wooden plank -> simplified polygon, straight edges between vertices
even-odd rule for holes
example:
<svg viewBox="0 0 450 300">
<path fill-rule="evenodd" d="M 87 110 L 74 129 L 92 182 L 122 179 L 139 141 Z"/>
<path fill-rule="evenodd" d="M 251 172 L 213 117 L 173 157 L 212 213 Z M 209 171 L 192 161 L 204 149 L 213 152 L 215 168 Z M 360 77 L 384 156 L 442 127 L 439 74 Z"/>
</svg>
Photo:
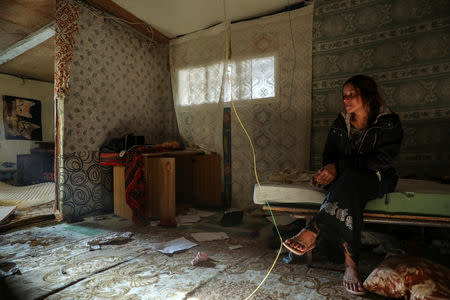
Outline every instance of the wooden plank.
<svg viewBox="0 0 450 300">
<path fill-rule="evenodd" d="M 26 37 L 55 19 L 55 13 L 54 0 L 2 0 L 0 3 L 0 23 L 1 28 L 0 51 L 2 51 Z"/>
<path fill-rule="evenodd" d="M 387 219 L 399 219 L 418 220 L 445 222 L 450 222 L 450 218 L 448 217 L 433 216 L 417 215 L 407 215 L 393 214 L 371 213 L 364 213 L 363 216 L 366 217 L 378 218 Z"/>
<path fill-rule="evenodd" d="M 131 27 L 158 43 L 169 43 L 169 38 L 153 28 L 148 24 L 135 16 L 111 0 L 85 0 L 83 1 L 96 8 L 106 12 L 115 17 L 121 19 Z"/>
<path fill-rule="evenodd" d="M 188 156 L 199 155 L 204 154 L 204 152 L 200 150 L 181 150 L 177 151 L 158 152 L 150 153 L 142 153 L 143 157 L 167 157 L 184 156 Z"/>
<path fill-rule="evenodd" d="M 0 65 L 5 63 L 24 53 L 54 36 L 55 32 L 55 22 L 53 21 L 40 29 L 24 38 L 0 53 Z"/>
<path fill-rule="evenodd" d="M 125 181 L 125 166 L 113 166 L 113 177 L 114 209 L 114 214 L 121 217 L 131 220 L 132 218 L 132 210 L 126 202 Z"/>
<path fill-rule="evenodd" d="M 221 197 L 222 187 L 221 164 L 220 155 L 216 154 L 212 154 L 210 155 L 192 156 L 193 164 L 193 193 L 194 203 L 197 205 L 207 207 L 222 207 L 222 201 Z"/>
<path fill-rule="evenodd" d="M 15 210 L 18 207 L 16 206 L 0 206 L 0 224 L 4 222 L 7 218 L 13 214 L 14 214 Z"/>
<path fill-rule="evenodd" d="M 28 208 L 23 210 L 16 210 L 15 214 L 9 222 L 3 225 L 0 225 L 0 232 L 3 232 L 25 226 L 44 221 L 58 219 L 54 212 L 54 200 L 46 203 Z M 59 220 L 61 220 L 60 215 L 58 215 Z"/>
<path fill-rule="evenodd" d="M 55 215 L 52 213 L 50 214 L 33 216 L 31 217 L 20 219 L 15 220 L 3 225 L 0 225 L 0 232 L 6 232 L 6 231 L 33 224 L 45 221 L 51 220 L 55 220 Z"/>
<path fill-rule="evenodd" d="M 176 193 L 175 189 L 176 185 L 175 178 L 175 158 L 161 157 L 145 157 L 145 172 L 146 188 L 148 188 L 149 199 L 148 200 L 149 205 L 147 207 L 146 215 L 159 219 L 162 218 L 170 218 L 176 216 Z"/>
<path fill-rule="evenodd" d="M 450 217 L 434 216 L 416 215 L 394 214 L 377 213 L 365 212 L 363 214 L 365 222 L 380 223 L 389 223 L 403 225 L 412 225 L 431 226 L 446 227 L 450 227 Z M 317 214 L 319 210 L 317 209 L 297 208 L 271 205 L 270 208 L 274 211 L 278 211 L 291 213 L 298 216 L 304 217 L 313 215 Z M 269 208 L 266 204 L 263 208 L 265 210 L 269 210 Z"/>
<path fill-rule="evenodd" d="M 319 213 L 317 212 L 320 210 L 316 209 L 309 209 L 297 208 L 278 206 L 274 205 L 270 205 L 270 207 L 273 211 L 277 211 L 295 213 L 302 214 L 306 215 Z M 269 208 L 266 204 L 263 208 L 265 210 L 269 210 Z"/>
<path fill-rule="evenodd" d="M 54 69 L 55 55 L 54 38 L 52 37 L 31 49 L 25 53 L 1 65 L 0 66 L 0 73 L 7 74 L 11 74 L 25 78 L 34 79 L 54 83 Z M 50 124 L 53 128 L 53 123 Z"/>
</svg>

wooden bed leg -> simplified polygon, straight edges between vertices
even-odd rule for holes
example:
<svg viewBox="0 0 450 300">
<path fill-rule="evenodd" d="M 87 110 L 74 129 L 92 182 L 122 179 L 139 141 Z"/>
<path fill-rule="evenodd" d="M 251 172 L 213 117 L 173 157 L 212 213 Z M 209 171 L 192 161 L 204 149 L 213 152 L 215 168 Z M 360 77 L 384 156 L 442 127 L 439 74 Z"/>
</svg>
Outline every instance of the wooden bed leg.
<svg viewBox="0 0 450 300">
<path fill-rule="evenodd" d="M 311 267 L 312 265 L 312 250 L 306 253 L 306 263 L 308 267 Z M 306 224 L 310 224 L 308 223 L 312 220 L 312 216 L 311 215 L 307 215 L 306 217 L 305 215 Z"/>
<path fill-rule="evenodd" d="M 310 252 L 306 253 L 307 257 L 306 255 L 306 263 L 308 267 L 311 267 L 312 265 L 312 251 L 308 251 Z"/>
</svg>

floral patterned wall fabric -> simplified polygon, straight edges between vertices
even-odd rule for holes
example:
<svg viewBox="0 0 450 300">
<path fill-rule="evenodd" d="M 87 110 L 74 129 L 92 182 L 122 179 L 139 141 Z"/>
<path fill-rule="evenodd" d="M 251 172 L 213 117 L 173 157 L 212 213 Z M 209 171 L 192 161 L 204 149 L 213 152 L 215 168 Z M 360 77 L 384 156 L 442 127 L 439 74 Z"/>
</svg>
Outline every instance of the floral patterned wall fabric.
<svg viewBox="0 0 450 300">
<path fill-rule="evenodd" d="M 129 133 L 144 135 L 147 143 L 156 143 L 163 142 L 170 136 L 174 117 L 170 81 L 170 76 L 167 65 L 168 57 L 168 45 L 153 46 L 146 40 L 122 25 L 111 20 L 96 16 L 101 14 L 93 8 L 83 5 L 75 38 L 74 56 L 71 69 L 70 99 L 66 100 L 65 107 L 65 151 L 98 151 L 100 145 L 112 137 L 119 137 Z"/>
<path fill-rule="evenodd" d="M 74 34 L 73 58 L 71 64 L 65 68 L 71 72 L 68 81 L 68 90 L 64 99 L 64 115 L 61 135 L 63 135 L 62 163 L 60 167 L 62 185 L 60 189 L 62 193 L 63 215 L 68 216 L 83 216 L 95 210 L 112 210 L 112 168 L 99 168 L 99 147 L 108 140 L 132 133 L 145 136 L 146 143 L 159 143 L 173 139 L 176 127 L 170 85 L 170 76 L 167 65 L 168 57 L 168 45 L 154 45 L 130 29 L 84 3 L 76 1 L 58 1 L 76 5 L 80 12 L 77 24 L 78 29 Z M 57 23 L 65 21 L 57 19 Z"/>
<path fill-rule="evenodd" d="M 312 170 L 321 167 L 321 156 L 327 133 L 338 112 L 343 110 L 341 88 L 345 80 L 356 74 L 364 74 L 374 77 L 379 85 L 387 105 L 400 116 L 404 129 L 404 139 L 400 156 L 396 164 L 401 177 L 413 173 L 423 178 L 435 177 L 449 175 L 450 163 L 450 29 L 450 2 L 443 0 L 363 0 L 359 1 L 345 0 L 330 0 L 326 1 L 315 1 L 314 16 L 313 57 L 313 111 L 311 161 Z"/>
</svg>

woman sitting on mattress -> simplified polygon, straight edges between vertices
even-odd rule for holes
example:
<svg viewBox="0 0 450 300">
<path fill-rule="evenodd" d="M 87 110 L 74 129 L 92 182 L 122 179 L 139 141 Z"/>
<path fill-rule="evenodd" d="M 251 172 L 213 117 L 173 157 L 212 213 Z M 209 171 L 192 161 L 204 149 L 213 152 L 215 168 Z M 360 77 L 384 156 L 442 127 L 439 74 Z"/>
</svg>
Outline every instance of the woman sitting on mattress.
<svg viewBox="0 0 450 300">
<path fill-rule="evenodd" d="M 285 241 L 284 246 L 297 255 L 302 255 L 314 248 L 316 239 L 320 235 L 320 239 L 326 239 L 344 251 L 345 259 L 345 272 L 343 281 L 344 287 L 350 293 L 360 295 L 365 293 L 358 271 L 358 263 L 363 221 L 362 212 L 367 202 L 394 190 L 398 180 L 395 170 L 392 166 L 393 159 L 398 155 L 403 137 L 403 130 L 398 116 L 387 108 L 384 104 L 374 80 L 368 76 L 356 75 L 349 79 L 344 83 L 342 92 L 345 111 L 339 114 L 329 131 L 323 155 L 323 167 L 312 177 L 311 184 L 316 187 L 323 187 L 328 191 L 319 212 L 306 227 L 295 236 Z"/>
</svg>

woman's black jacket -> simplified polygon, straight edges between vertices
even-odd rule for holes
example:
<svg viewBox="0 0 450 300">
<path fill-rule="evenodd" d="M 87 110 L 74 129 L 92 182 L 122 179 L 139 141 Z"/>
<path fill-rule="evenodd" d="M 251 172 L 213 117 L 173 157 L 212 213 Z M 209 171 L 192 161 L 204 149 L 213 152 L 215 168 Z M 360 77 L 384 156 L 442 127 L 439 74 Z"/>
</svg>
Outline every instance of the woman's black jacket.
<svg viewBox="0 0 450 300">
<path fill-rule="evenodd" d="M 368 169 L 374 172 L 378 177 L 381 183 L 380 188 L 380 195 L 391 192 L 395 189 L 398 179 L 396 172 L 392 165 L 393 160 L 398 156 L 403 138 L 403 130 L 398 115 L 392 112 L 388 108 L 383 108 L 372 125 L 364 133 L 358 149 L 352 149 L 350 141 L 350 115 L 345 113 L 340 113 L 330 129 L 323 154 L 323 165 L 334 163 L 336 167 L 338 176 L 344 172 L 347 168 L 360 169 Z"/>
</svg>

